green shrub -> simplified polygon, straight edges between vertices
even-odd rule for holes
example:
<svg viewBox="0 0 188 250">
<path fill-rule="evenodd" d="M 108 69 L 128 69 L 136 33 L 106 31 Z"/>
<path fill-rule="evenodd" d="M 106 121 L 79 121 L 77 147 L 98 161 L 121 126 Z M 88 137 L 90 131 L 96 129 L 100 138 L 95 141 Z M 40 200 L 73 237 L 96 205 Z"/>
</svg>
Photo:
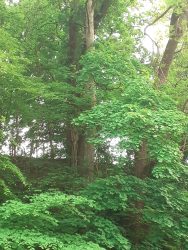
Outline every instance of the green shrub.
<svg viewBox="0 0 188 250">
<path fill-rule="evenodd" d="M 123 237 L 118 227 L 109 220 L 97 215 L 98 211 L 95 202 L 85 197 L 69 195 L 56 192 L 54 193 L 45 193 L 32 197 L 29 203 L 23 203 L 19 201 L 9 201 L 0 207 L 0 215 L 1 219 L 0 224 L 0 247 L 3 249 L 52 249 L 68 249 L 66 250 L 77 249 L 93 250 L 102 249 L 120 249 L 125 250 L 130 249 L 130 245 L 126 238 Z"/>
</svg>

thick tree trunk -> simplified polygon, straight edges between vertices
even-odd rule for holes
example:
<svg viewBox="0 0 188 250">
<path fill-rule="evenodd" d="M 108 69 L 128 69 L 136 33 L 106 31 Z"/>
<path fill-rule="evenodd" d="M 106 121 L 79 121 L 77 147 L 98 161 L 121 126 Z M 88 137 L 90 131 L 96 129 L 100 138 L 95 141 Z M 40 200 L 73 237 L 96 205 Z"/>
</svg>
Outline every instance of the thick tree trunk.
<svg viewBox="0 0 188 250">
<path fill-rule="evenodd" d="M 78 166 L 81 172 L 81 174 L 86 175 L 91 179 L 93 175 L 94 171 L 94 161 L 95 149 L 93 145 L 87 142 L 87 140 L 86 135 L 80 135 L 78 148 L 79 148 L 78 155 Z M 88 0 L 86 4 L 86 14 L 85 23 L 86 31 L 85 29 L 86 45 L 86 51 L 93 47 L 95 33 L 94 26 L 94 1 L 92 0 Z M 95 93 L 95 85 L 93 81 L 92 80 L 87 84 L 86 89 L 86 93 L 91 96 L 90 101 L 91 101 L 90 105 L 91 107 L 95 105 L 95 98 L 96 100 Z M 91 130 L 93 131 L 87 131 L 88 135 L 93 135 L 95 131 Z"/>
<path fill-rule="evenodd" d="M 78 151 L 78 170 L 81 175 L 89 178 L 90 180 L 93 176 L 94 170 L 94 153 L 95 151 L 93 145 L 89 144 L 86 140 L 86 139 L 85 135 L 80 135 L 78 143 L 79 146 Z"/>
<path fill-rule="evenodd" d="M 67 130 L 67 155 L 69 159 L 69 164 L 75 169 L 82 175 L 85 176 L 92 177 L 93 173 L 94 161 L 94 147 L 87 142 L 86 136 L 84 132 L 70 125 Z M 78 67 L 78 62 L 81 55 L 81 50 L 80 46 L 83 46 L 83 43 L 85 44 L 85 52 L 90 49 L 93 45 L 94 39 L 94 5 L 93 0 L 88 0 L 86 4 L 85 17 L 85 42 L 84 42 L 80 44 L 80 28 L 78 25 L 75 14 L 79 5 L 79 1 L 73 1 L 73 16 L 71 16 L 69 23 L 69 45 L 70 49 L 69 56 L 69 60 L 70 66 L 75 64 L 75 67 Z M 92 81 L 87 84 L 86 89 L 86 93 L 91 96 L 91 103 L 90 107 L 94 106 L 95 99 L 94 84 Z M 74 79 L 70 81 L 72 85 L 76 85 Z"/>
</svg>

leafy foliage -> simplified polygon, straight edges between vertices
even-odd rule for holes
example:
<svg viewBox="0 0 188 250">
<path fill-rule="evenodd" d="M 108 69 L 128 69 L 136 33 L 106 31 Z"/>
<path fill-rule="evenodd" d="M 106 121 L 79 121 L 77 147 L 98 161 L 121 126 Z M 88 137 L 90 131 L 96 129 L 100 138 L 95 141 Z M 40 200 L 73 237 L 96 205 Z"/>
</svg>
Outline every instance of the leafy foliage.
<svg viewBox="0 0 188 250">
<path fill-rule="evenodd" d="M 177 183 L 176 181 L 165 181 L 157 179 L 148 179 L 144 181 L 132 176 L 118 175 L 120 176 L 114 176 L 103 180 L 99 180 L 89 186 L 83 193 L 88 197 L 92 197 L 98 207 L 107 217 L 112 219 L 118 223 L 123 226 L 132 241 L 135 237 L 134 233 L 132 231 L 135 225 L 132 225 L 131 214 L 136 217 L 139 212 L 140 214 L 140 219 L 145 227 L 139 232 L 142 236 L 142 244 L 138 244 L 138 249 L 164 249 L 164 247 L 175 247 L 177 250 L 180 246 L 186 249 L 188 239 L 186 234 L 187 226 L 187 190 L 186 192 L 187 184 L 181 182 Z M 145 204 L 142 211 L 135 207 L 135 202 L 139 201 Z"/>
<path fill-rule="evenodd" d="M 38 247 L 45 249 L 104 249 L 103 247 L 110 249 L 116 246 L 119 249 L 130 249 L 128 241 L 121 236 L 120 232 L 116 226 L 107 219 L 98 217 L 95 216 L 96 205 L 92 200 L 79 196 L 64 195 L 66 194 L 55 192 L 57 193 L 45 193 L 31 198 L 30 203 L 24 203 L 17 201 L 9 201 L 0 208 L 1 220 L 1 228 L 5 229 L 0 231 L 0 246 L 6 249 L 26 249 L 34 249 Z"/>
<path fill-rule="evenodd" d="M 8 158 L 1 156 L 0 159 L 0 187 L 1 197 L 0 201 L 2 202 L 6 200 L 7 199 L 13 198 L 14 196 L 15 189 L 18 184 L 21 184 L 22 186 L 26 186 L 26 180 L 25 178 L 17 166 L 14 165 Z"/>
<path fill-rule="evenodd" d="M 146 84 L 142 81 L 137 81 L 127 87 L 127 88 L 120 98 L 99 105 L 91 111 L 85 114 L 82 114 L 79 118 L 75 120 L 76 124 L 80 123 L 84 123 L 88 126 L 92 127 L 96 126 L 98 129 L 97 139 L 93 138 L 95 143 L 111 138 L 120 138 L 120 146 L 128 150 L 138 150 L 140 145 L 141 141 L 146 140 L 148 143 L 150 158 L 157 161 L 160 169 L 160 164 L 170 164 L 173 170 L 173 164 L 176 165 L 181 161 L 181 153 L 178 146 L 181 140 L 181 136 L 186 132 L 187 124 L 187 119 L 185 115 L 177 110 L 175 105 L 169 97 L 157 92 L 148 84 Z M 176 177 L 175 176 L 172 172 L 172 177 Z"/>
</svg>

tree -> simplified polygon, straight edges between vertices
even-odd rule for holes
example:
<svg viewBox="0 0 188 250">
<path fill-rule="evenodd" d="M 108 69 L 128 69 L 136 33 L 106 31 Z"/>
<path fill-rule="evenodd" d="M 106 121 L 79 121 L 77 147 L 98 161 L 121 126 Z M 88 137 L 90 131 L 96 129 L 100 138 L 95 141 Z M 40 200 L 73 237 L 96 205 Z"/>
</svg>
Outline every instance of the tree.
<svg viewBox="0 0 188 250">
<path fill-rule="evenodd" d="M 131 3 L 122 1 L 117 2 L 113 1 L 95 1 L 95 3 L 88 1 L 52 2 L 48 0 L 31 3 L 25 0 L 16 5 L 9 8 L 10 13 L 13 13 L 18 22 L 14 23 L 11 18 L 7 24 L 7 28 L 12 35 L 22 43 L 24 54 L 30 62 L 25 73 L 25 77 L 29 83 L 26 90 L 28 94 L 27 98 L 32 98 L 33 102 L 30 101 L 30 115 L 25 123 L 30 127 L 33 119 L 37 118 L 37 122 L 41 127 L 50 128 L 54 126 L 59 127 L 59 131 L 63 131 L 63 135 L 60 132 L 58 141 L 62 143 L 61 147 L 65 149 L 65 153 L 62 157 L 66 157 L 69 161 L 69 165 L 71 166 L 82 175 L 91 176 L 93 175 L 95 149 L 87 140 L 87 136 L 95 131 L 85 131 L 85 128 L 77 128 L 71 125 L 72 119 L 79 115 L 82 111 L 90 109 L 97 102 L 95 82 L 92 71 L 87 82 L 81 77 L 85 67 L 82 63 L 82 57 L 94 49 L 94 35 L 99 34 L 99 37 L 95 44 L 101 44 L 106 41 L 105 32 L 109 33 L 110 37 L 116 32 L 123 33 L 126 29 L 124 27 L 123 14 Z M 54 134 L 52 130 L 47 129 L 44 136 L 41 140 L 49 144 L 51 149 L 51 158 L 55 157 L 53 151 L 57 144 Z M 31 110 L 35 113 L 32 119 Z M 36 106 L 38 110 L 38 115 L 36 112 Z"/>
</svg>

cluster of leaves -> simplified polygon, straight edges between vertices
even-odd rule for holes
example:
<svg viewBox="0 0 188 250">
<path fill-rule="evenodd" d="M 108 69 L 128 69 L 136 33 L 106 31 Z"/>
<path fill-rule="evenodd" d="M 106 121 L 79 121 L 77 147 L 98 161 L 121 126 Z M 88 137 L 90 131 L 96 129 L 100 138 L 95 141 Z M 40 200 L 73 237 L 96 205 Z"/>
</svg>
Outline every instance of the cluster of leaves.
<svg viewBox="0 0 188 250">
<path fill-rule="evenodd" d="M 187 186 L 188 184 L 182 175 L 180 182 L 172 181 L 168 181 L 160 179 L 147 179 L 144 181 L 132 176 L 119 175 L 99 180 L 88 186 L 82 193 L 87 197 L 91 197 L 95 201 L 98 208 L 104 213 L 106 217 L 114 221 L 126 231 L 128 238 L 133 244 L 132 249 L 182 249 L 186 249 L 188 242 L 188 238 L 186 232 L 188 228 L 187 211 L 188 197 Z M 136 228 L 138 215 L 140 222 L 142 225 L 137 232 Z M 133 243 L 139 236 L 143 240 L 138 244 Z M 139 208 L 134 206 L 139 202 L 144 205 Z"/>
<path fill-rule="evenodd" d="M 119 249 L 130 249 L 130 243 L 121 234 L 120 230 L 109 220 L 96 215 L 100 210 L 93 201 L 85 197 L 68 195 L 56 192 L 57 193 L 46 193 L 33 197 L 28 203 L 24 203 L 14 200 L 6 203 L 0 207 L 0 212 L 1 220 L 0 225 L 2 230 L 0 230 L 0 247 L 3 249 L 38 249 L 39 247 L 42 249 L 91 249 L 110 249 L 114 248 Z"/>
</svg>

